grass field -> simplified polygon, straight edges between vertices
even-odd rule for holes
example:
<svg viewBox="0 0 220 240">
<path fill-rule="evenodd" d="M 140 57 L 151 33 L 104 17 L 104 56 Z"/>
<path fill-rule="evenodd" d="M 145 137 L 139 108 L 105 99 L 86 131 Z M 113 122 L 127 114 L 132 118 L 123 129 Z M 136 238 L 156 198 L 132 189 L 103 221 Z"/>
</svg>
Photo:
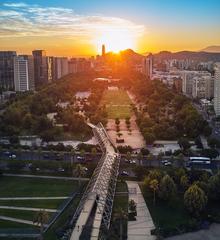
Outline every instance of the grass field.
<svg viewBox="0 0 220 240">
<path fill-rule="evenodd" d="M 108 116 L 109 119 L 113 119 L 118 118 L 123 119 L 131 116 L 132 111 L 131 110 L 131 101 L 129 97 L 126 92 L 127 91 L 121 90 L 107 90 L 103 93 L 103 97 L 101 101 L 101 105 L 105 105 L 107 110 Z"/>
<path fill-rule="evenodd" d="M 19 177 L 8 177 L 4 176 L 0 178 L 0 197 L 44 197 L 69 196 L 72 192 L 76 191 L 78 187 L 78 183 L 77 181 L 50 179 L 25 178 Z M 4 206 L 5 205 L 9 206 L 22 207 L 32 207 L 42 209 L 49 208 L 56 209 L 65 200 L 61 199 L 59 200 L 0 200 L 0 205 Z M 32 221 L 36 213 L 37 212 L 31 211 L 18 210 L 6 209 L 0 209 L 0 215 L 4 216 L 17 218 Z M 34 229 L 37 227 L 23 224 L 0 220 L 0 231 L 7 228 L 24 229 L 22 228 Z M 48 213 L 49 219 L 54 213 Z"/>
<path fill-rule="evenodd" d="M 61 180 L 51 179 L 41 179 L 31 178 L 11 177 L 7 177 L 5 176 L 0 178 L 0 197 L 41 197 L 64 196 L 69 194 L 69 193 L 74 191 L 78 187 L 77 182 Z"/>
</svg>

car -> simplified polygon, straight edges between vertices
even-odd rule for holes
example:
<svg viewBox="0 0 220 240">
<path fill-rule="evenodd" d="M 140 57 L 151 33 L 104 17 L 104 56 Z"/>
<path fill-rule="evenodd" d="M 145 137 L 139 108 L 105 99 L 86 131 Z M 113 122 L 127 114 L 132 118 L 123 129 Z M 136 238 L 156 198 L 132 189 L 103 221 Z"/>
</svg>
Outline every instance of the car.
<svg viewBox="0 0 220 240">
<path fill-rule="evenodd" d="M 161 163 L 164 164 L 168 162 L 168 160 L 161 160 Z"/>
<path fill-rule="evenodd" d="M 133 160 L 128 161 L 131 163 L 129 164 L 136 164 L 136 162 L 137 161 Z"/>
<path fill-rule="evenodd" d="M 17 155 L 13 154 L 8 157 L 14 159 L 17 157 L 15 156 Z"/>
<path fill-rule="evenodd" d="M 129 173 L 126 171 L 122 171 L 121 174 L 121 176 L 129 176 Z"/>
<path fill-rule="evenodd" d="M 168 162 L 164 163 L 164 166 L 171 166 L 173 164 L 171 162 L 167 161 Z"/>
<path fill-rule="evenodd" d="M 58 168 L 58 172 L 63 172 L 66 171 L 62 168 Z"/>
<path fill-rule="evenodd" d="M 10 155 L 11 153 L 9 151 L 5 151 L 4 154 L 6 155 Z"/>
<path fill-rule="evenodd" d="M 46 159 L 50 158 L 49 157 L 49 154 L 45 154 L 42 156 Z"/>
<path fill-rule="evenodd" d="M 40 168 L 36 168 L 36 171 L 40 171 Z"/>
</svg>

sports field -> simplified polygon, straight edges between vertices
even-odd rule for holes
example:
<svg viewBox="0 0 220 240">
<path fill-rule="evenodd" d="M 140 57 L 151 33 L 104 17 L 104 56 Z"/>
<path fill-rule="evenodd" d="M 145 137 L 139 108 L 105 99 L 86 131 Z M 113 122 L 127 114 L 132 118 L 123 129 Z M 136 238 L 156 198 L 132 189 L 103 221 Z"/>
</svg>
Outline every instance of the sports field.
<svg viewBox="0 0 220 240">
<path fill-rule="evenodd" d="M 121 90 L 106 90 L 103 95 L 103 97 L 101 101 L 101 105 L 105 105 L 108 114 L 108 118 L 111 119 L 119 118 L 120 119 L 124 119 L 131 116 L 132 111 L 131 108 L 131 101 L 129 97 L 126 92 L 127 91 Z"/>
</svg>

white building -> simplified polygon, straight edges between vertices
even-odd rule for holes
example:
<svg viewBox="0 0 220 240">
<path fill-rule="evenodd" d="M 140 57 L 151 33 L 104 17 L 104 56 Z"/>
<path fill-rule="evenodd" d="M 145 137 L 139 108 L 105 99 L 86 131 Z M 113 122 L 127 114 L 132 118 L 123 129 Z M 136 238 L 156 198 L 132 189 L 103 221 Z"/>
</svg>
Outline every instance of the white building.
<svg viewBox="0 0 220 240">
<path fill-rule="evenodd" d="M 26 91 L 30 90 L 29 85 L 28 68 L 28 60 L 21 56 L 16 56 L 14 59 L 14 79 L 15 91 L 20 91 L 18 92 Z"/>
<path fill-rule="evenodd" d="M 214 83 L 212 76 L 211 78 L 211 74 L 209 75 L 202 75 L 193 77 L 192 82 L 192 97 L 195 98 L 202 98 L 209 99 L 213 97 L 214 91 Z"/>
<path fill-rule="evenodd" d="M 57 75 L 57 79 L 58 79 L 68 74 L 68 58 L 64 57 L 57 57 L 56 60 L 56 65 Z"/>
<path fill-rule="evenodd" d="M 220 62 L 219 62 L 215 64 L 215 68 L 214 83 L 214 109 L 217 116 L 220 116 Z"/>
</svg>

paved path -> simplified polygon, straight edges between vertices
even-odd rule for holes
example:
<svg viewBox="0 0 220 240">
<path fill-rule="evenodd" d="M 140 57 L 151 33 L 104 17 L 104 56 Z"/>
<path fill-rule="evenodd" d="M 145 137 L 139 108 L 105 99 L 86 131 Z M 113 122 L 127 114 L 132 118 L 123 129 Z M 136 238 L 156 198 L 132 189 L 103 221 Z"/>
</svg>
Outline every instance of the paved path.
<svg viewBox="0 0 220 240">
<path fill-rule="evenodd" d="M 36 175 L 18 174 L 8 174 L 4 173 L 3 176 L 21 177 L 34 178 L 48 179 L 52 179 L 67 180 L 77 180 L 78 182 L 78 178 L 69 177 L 65 177 L 51 176 Z M 81 178 L 81 181 L 87 181 L 90 179 L 88 178 Z"/>
<path fill-rule="evenodd" d="M 66 199 L 70 197 L 66 196 L 61 196 L 59 197 L 1 197 L 0 200 L 4 200 L 2 201 L 7 200 L 51 200 L 62 199 Z"/>
<path fill-rule="evenodd" d="M 7 209 L 18 210 L 31 211 L 35 211 L 37 212 L 43 209 L 43 210 L 47 212 L 51 212 L 53 213 L 58 211 L 55 209 L 51 209 L 37 208 L 22 207 L 7 206 L 0 206 L 0 209 Z"/>
<path fill-rule="evenodd" d="M 0 215 L 0 220 L 4 220 L 9 221 L 20 223 L 31 225 L 37 225 L 32 222 L 34 221 L 32 221 L 21 219 L 9 217 L 4 216 Z M 47 226 L 46 224 L 45 226 Z"/>
<path fill-rule="evenodd" d="M 208 230 L 202 230 L 194 232 L 184 234 L 172 237 L 166 238 L 166 240 L 219 240 L 220 238 L 220 224 L 212 224 Z"/>
<path fill-rule="evenodd" d="M 151 230 L 156 228 L 155 227 L 149 211 L 147 207 L 144 199 L 140 189 L 138 183 L 134 181 L 126 181 L 127 185 L 128 185 L 129 197 L 129 201 L 132 199 L 136 202 L 137 206 L 137 214 L 136 221 L 128 221 L 128 240 L 155 240 L 156 238 L 157 237 L 151 235 Z"/>
</svg>

